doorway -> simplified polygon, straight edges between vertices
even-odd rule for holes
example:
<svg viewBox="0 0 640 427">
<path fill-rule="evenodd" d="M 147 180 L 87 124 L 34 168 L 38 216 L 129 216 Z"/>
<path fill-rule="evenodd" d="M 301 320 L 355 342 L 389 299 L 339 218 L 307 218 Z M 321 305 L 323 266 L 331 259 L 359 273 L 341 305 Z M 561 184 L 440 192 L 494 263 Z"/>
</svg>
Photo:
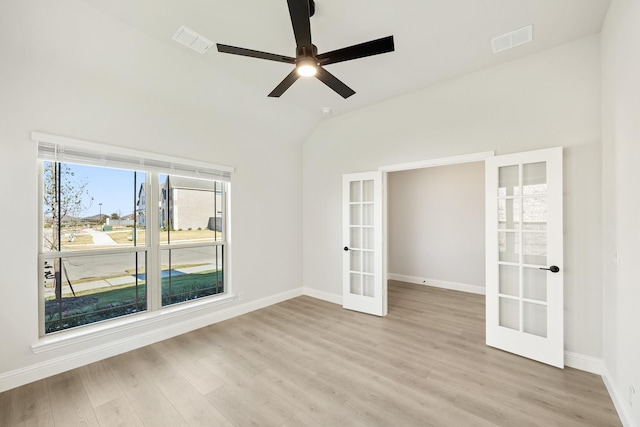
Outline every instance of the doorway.
<svg viewBox="0 0 640 427">
<path fill-rule="evenodd" d="M 378 168 L 387 174 L 386 212 L 387 239 L 385 245 L 386 261 L 390 279 L 474 293 L 484 294 L 485 239 L 484 230 L 485 209 L 484 204 L 484 160 L 494 156 L 493 151 L 385 166 Z M 454 229 L 456 219 L 472 219 Z M 399 203 L 407 208 L 402 211 L 394 208 L 391 203 Z M 429 238 L 429 232 L 436 236 L 435 241 L 424 241 Z M 469 244 L 465 247 L 465 233 L 469 233 Z M 481 180 L 471 184 L 464 178 Z M 410 243 L 403 245 L 402 238 L 407 238 Z M 433 257 L 421 265 L 422 260 L 429 256 Z M 464 255 L 454 255 L 460 250 Z M 412 225 L 419 229 L 411 231 Z M 419 188 L 426 184 L 428 188 Z M 433 223 L 426 222 L 434 219 Z"/>
<path fill-rule="evenodd" d="M 485 294 L 485 211 L 484 162 L 470 162 L 392 172 L 387 176 L 388 230 L 388 263 L 389 279 L 405 282 L 479 294 Z"/>
</svg>

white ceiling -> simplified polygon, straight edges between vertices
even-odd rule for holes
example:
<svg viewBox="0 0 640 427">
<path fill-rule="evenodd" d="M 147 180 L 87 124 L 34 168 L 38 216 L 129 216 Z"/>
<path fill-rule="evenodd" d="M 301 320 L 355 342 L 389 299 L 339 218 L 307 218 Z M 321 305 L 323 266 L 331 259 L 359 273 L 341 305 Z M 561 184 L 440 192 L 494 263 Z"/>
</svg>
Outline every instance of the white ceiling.
<svg viewBox="0 0 640 427">
<path fill-rule="evenodd" d="M 288 64 L 218 53 L 214 46 L 202 56 L 170 39 L 181 24 L 216 42 L 295 57 L 295 46 L 286 0 L 164 0 L 158 3 L 147 0 L 81 0 L 100 12 L 116 18 L 145 36 L 114 58 L 112 66 L 117 72 L 118 62 L 127 64 L 127 79 L 144 81 L 155 91 L 184 91 L 184 86 L 168 82 L 186 80 L 195 89 L 186 94 L 198 102 L 213 102 L 220 106 L 241 103 L 248 106 L 273 108 L 274 114 L 284 114 L 293 108 L 321 118 L 321 107 L 331 107 L 336 115 L 458 76 L 591 35 L 599 33 L 609 5 L 610 0 L 342 0 L 316 0 L 316 14 L 311 19 L 312 38 L 320 53 L 391 35 L 395 38 L 395 52 L 327 66 L 328 70 L 357 92 L 346 101 L 316 79 L 300 79 L 280 98 L 266 98 L 268 94 L 293 68 Z M 534 26 L 534 42 L 497 54 L 492 54 L 490 38 L 530 24 Z M 147 36 L 154 40 L 153 46 L 143 40 Z"/>
</svg>

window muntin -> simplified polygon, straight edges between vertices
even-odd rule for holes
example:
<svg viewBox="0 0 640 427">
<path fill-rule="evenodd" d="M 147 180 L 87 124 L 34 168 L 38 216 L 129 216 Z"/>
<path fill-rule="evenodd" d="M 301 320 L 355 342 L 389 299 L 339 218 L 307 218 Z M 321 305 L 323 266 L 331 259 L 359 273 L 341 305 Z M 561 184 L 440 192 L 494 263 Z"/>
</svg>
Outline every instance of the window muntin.
<svg viewBox="0 0 640 427">
<path fill-rule="evenodd" d="M 218 294 L 224 293 L 224 232 L 227 183 L 219 181 L 67 163 L 42 161 L 43 192 L 43 214 L 41 218 L 42 250 L 40 255 L 43 281 L 42 335 L 87 324 Z M 163 188 L 173 211 L 172 221 L 185 227 L 176 229 L 161 226 Z M 186 188 L 175 189 L 168 186 L 172 179 L 177 183 L 191 182 L 208 189 L 209 202 L 203 203 L 203 191 Z M 95 188 L 108 188 L 110 196 L 121 201 L 116 208 L 98 200 Z M 156 288 L 157 301 L 147 301 L 148 286 Z M 160 196 L 157 201 L 149 192 L 155 192 Z M 159 209 L 150 208 L 153 202 L 158 203 Z M 158 272 L 147 271 L 154 265 Z"/>
<path fill-rule="evenodd" d="M 161 274 L 162 292 L 162 307 L 207 296 L 224 293 L 224 245 L 213 245 L 211 246 L 197 246 L 181 247 L 162 250 L 162 270 Z"/>
<path fill-rule="evenodd" d="M 45 280 L 44 289 L 44 330 L 46 334 L 139 312 L 147 309 L 147 291 L 145 279 L 141 278 L 146 270 L 146 251 L 120 253 L 59 256 L 42 260 Z M 62 286 L 55 286 L 58 282 Z"/>
<path fill-rule="evenodd" d="M 217 181 L 174 175 L 159 174 L 159 212 L 161 259 L 162 306 L 170 305 L 224 292 L 224 217 L 225 183 Z"/>
<path fill-rule="evenodd" d="M 44 252 L 91 250 L 124 246 L 144 245 L 144 222 L 145 217 L 144 210 L 140 211 L 139 188 L 145 188 L 146 173 L 138 171 L 99 167 L 68 163 L 44 161 L 43 166 L 43 194 L 42 243 Z M 137 229 L 137 233 L 132 232 Z"/>
</svg>

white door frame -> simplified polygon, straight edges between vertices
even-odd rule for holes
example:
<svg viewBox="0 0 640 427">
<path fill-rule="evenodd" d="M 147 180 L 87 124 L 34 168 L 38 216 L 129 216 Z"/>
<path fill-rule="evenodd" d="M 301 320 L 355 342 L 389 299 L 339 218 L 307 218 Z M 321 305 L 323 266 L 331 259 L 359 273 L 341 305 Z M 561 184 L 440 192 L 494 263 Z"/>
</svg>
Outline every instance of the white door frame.
<svg viewBox="0 0 640 427">
<path fill-rule="evenodd" d="M 463 155 L 433 159 L 396 164 L 378 167 L 378 170 L 383 172 L 383 180 L 388 183 L 387 176 L 389 172 L 396 172 L 427 168 L 485 161 L 487 159 L 495 156 L 495 151 L 487 151 Z M 383 272 L 388 272 L 388 236 L 387 232 L 388 224 L 388 191 L 385 191 L 383 195 L 383 264 Z M 384 298 L 388 302 L 388 290 L 386 286 L 384 290 L 385 293 Z M 389 280 L 388 273 L 384 280 Z"/>
</svg>

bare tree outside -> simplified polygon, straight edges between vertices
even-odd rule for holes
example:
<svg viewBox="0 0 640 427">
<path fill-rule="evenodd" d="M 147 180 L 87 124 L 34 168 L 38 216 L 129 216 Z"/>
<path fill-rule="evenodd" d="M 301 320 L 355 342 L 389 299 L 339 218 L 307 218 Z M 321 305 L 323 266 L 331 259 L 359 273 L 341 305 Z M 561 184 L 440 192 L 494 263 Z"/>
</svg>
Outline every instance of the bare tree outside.
<svg viewBox="0 0 640 427">
<path fill-rule="evenodd" d="M 62 163 L 46 162 L 44 166 L 44 192 L 43 196 L 44 214 L 51 226 L 51 233 L 44 233 L 45 247 L 50 251 L 58 251 L 61 247 L 61 227 L 67 227 L 73 232 L 78 228 L 81 222 L 80 215 L 91 207 L 93 200 L 89 195 L 87 188 L 89 182 L 84 178 L 76 177 L 75 172 L 67 165 Z"/>
<path fill-rule="evenodd" d="M 93 199 L 89 195 L 87 190 L 88 182 L 84 179 L 77 178 L 74 171 L 66 164 L 54 162 L 45 162 L 43 178 L 44 182 L 43 200 L 44 206 L 44 216 L 51 218 L 51 233 L 43 232 L 44 244 L 49 251 L 60 251 L 62 240 L 62 226 L 69 226 L 72 234 L 76 231 L 80 223 L 80 214 L 91 206 Z M 63 266 L 60 257 L 53 261 L 56 300 L 60 300 L 62 292 L 62 280 L 61 271 Z"/>
</svg>

